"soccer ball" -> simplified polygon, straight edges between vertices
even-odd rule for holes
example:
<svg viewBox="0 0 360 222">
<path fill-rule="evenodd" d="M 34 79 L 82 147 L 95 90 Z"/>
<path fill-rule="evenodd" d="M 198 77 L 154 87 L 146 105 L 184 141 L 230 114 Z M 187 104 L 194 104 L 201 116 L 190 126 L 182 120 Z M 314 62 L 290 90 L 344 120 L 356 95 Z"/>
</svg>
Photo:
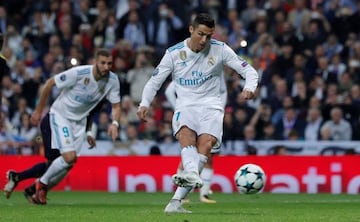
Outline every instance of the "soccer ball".
<svg viewBox="0 0 360 222">
<path fill-rule="evenodd" d="M 234 178 L 235 182 L 236 185 L 240 193 L 249 194 L 254 194 L 259 192 L 264 187 L 265 183 L 265 173 L 261 167 L 255 164 L 253 164 L 249 163 L 249 164 L 242 165 L 235 174 Z"/>
</svg>

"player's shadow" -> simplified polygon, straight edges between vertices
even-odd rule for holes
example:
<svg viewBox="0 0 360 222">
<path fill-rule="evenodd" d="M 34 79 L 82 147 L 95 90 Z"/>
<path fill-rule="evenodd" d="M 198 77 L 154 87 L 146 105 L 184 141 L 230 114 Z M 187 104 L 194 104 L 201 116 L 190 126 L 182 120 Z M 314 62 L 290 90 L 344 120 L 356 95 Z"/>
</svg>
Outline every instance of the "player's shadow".
<svg viewBox="0 0 360 222">
<path fill-rule="evenodd" d="M 260 212 L 253 212 L 237 211 L 232 212 L 226 211 L 227 212 L 221 211 L 212 211 L 210 212 L 206 212 L 207 215 L 213 215 L 211 214 L 217 215 L 221 214 L 222 215 L 240 215 L 238 214 L 244 215 L 255 216 L 259 216 L 263 214 Z M 204 214 L 204 212 L 194 212 L 193 210 L 192 214 Z"/>
</svg>

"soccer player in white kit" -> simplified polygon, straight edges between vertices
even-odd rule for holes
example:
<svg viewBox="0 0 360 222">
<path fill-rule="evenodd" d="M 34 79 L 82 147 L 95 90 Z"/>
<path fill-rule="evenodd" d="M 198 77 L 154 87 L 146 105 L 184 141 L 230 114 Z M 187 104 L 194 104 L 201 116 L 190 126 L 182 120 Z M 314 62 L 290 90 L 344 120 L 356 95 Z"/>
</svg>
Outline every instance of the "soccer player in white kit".
<svg viewBox="0 0 360 222">
<path fill-rule="evenodd" d="M 220 144 L 216 144 L 211 150 L 211 154 L 208 158 L 207 162 L 205 164 L 203 169 L 200 173 L 200 176 L 203 182 L 203 186 L 201 187 L 200 192 L 199 191 L 200 196 L 199 198 L 201 202 L 206 203 L 216 203 L 216 201 L 215 200 L 210 198 L 209 196 L 211 192 L 210 188 L 212 179 L 214 173 L 213 166 L 213 157 L 214 155 L 219 153 L 220 151 L 220 146 L 215 146 Z M 172 80 L 165 90 L 165 94 L 167 99 L 173 108 L 177 107 L 176 106 L 176 98 L 177 96 L 175 88 L 175 84 Z M 220 88 L 220 95 L 222 103 L 223 108 L 225 108 L 227 101 L 227 90 L 226 86 L 225 77 L 224 75 L 221 75 Z M 178 169 L 178 173 L 182 172 L 183 168 L 181 162 L 180 163 Z M 178 187 L 177 189 L 183 189 L 182 187 Z"/>
<path fill-rule="evenodd" d="M 118 78 L 115 74 L 110 71 L 113 59 L 110 53 L 104 49 L 99 49 L 95 55 L 95 65 L 86 65 L 74 67 L 56 75 L 46 81 L 40 96 L 39 102 L 32 115 L 31 122 L 35 125 L 39 123 L 42 113 L 52 89 L 55 86 L 61 89 L 61 93 L 56 99 L 50 108 L 51 146 L 53 148 L 59 149 L 61 155 L 53 161 L 45 173 L 39 179 L 36 184 L 35 202 L 42 204 L 46 204 L 47 188 L 50 180 L 65 175 L 70 167 L 76 162 L 77 156 L 85 139 L 85 131 L 86 119 L 90 111 L 105 97 L 112 105 L 112 117 L 113 121 L 108 129 L 108 133 L 114 141 L 118 136 L 118 129 L 121 110 L 120 105 L 120 86 Z"/>
<path fill-rule="evenodd" d="M 252 99 L 258 84 L 258 75 L 254 68 L 244 60 L 237 56 L 233 50 L 223 42 L 211 39 L 215 28 L 215 22 L 211 15 L 205 13 L 201 13 L 196 16 L 189 27 L 190 37 L 179 43 L 167 49 L 159 64 L 155 70 L 153 75 L 147 83 L 144 88 L 141 101 L 137 113 L 141 120 L 146 121 L 147 116 L 151 102 L 163 83 L 170 74 L 172 74 L 172 79 L 175 83 L 175 89 L 177 94 L 176 105 L 172 122 L 173 132 L 179 142 L 182 149 L 181 154 L 182 163 L 184 170 L 182 174 L 173 175 L 173 182 L 183 189 L 177 189 L 174 195 L 164 210 L 167 213 L 192 213 L 182 207 L 181 201 L 192 188 L 198 188 L 202 187 L 203 183 L 199 175 L 210 154 L 212 148 L 221 142 L 223 127 L 223 121 L 224 111 L 220 95 L 220 84 L 222 72 L 224 65 L 228 66 L 245 78 L 245 85 L 241 94 L 246 99 Z"/>
</svg>

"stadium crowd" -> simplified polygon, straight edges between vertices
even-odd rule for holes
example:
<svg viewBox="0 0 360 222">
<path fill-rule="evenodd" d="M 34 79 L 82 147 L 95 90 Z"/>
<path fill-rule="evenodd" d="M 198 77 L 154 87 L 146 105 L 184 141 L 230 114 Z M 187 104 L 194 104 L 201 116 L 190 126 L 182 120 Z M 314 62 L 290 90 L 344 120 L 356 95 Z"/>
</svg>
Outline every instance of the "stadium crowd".
<svg viewBox="0 0 360 222">
<path fill-rule="evenodd" d="M 136 114 L 137 106 L 140 101 L 143 87 L 152 74 L 165 49 L 188 36 L 188 24 L 194 13 L 202 11 L 210 12 L 216 20 L 216 30 L 213 38 L 227 43 L 240 56 L 249 61 L 261 77 L 256 99 L 249 102 L 239 97 L 244 81 L 230 69 L 225 69 L 228 96 L 224 119 L 224 141 L 281 140 L 341 141 L 360 140 L 360 0 L 294 0 L 290 1 L 276 0 L 180 0 L 54 0 L 0 1 L 0 31 L 4 37 L 2 53 L 7 65 L 1 73 L 1 104 L 0 155 L 29 154 L 41 154 L 41 138 L 37 127 L 30 124 L 29 118 L 37 102 L 42 85 L 50 77 L 78 64 L 92 64 L 94 51 L 99 48 L 110 49 L 114 58 L 113 70 L 119 77 L 121 87 L 122 109 L 119 140 L 125 142 L 148 140 L 158 142 L 174 141 L 171 125 L 173 111 L 164 94 L 166 86 L 159 92 L 152 104 L 150 118 L 146 123 L 140 122 Z M 112 140 L 105 131 L 111 122 L 109 105 L 105 104 L 94 118 L 93 130 L 97 140 Z M 53 89 L 51 101 L 60 93 Z"/>
</svg>

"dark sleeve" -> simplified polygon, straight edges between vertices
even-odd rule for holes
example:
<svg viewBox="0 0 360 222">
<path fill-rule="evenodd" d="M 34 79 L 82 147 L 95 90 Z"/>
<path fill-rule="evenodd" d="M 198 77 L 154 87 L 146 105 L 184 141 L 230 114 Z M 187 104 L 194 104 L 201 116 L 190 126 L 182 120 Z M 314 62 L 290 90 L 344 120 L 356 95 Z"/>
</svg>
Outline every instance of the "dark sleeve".
<svg viewBox="0 0 360 222">
<path fill-rule="evenodd" d="M 106 99 L 102 99 L 104 100 L 100 101 L 96 107 L 92 109 L 87 117 L 86 127 L 86 131 L 91 131 L 93 120 L 93 118 L 97 112 L 98 113 L 101 110 L 106 102 L 107 102 Z"/>
</svg>

